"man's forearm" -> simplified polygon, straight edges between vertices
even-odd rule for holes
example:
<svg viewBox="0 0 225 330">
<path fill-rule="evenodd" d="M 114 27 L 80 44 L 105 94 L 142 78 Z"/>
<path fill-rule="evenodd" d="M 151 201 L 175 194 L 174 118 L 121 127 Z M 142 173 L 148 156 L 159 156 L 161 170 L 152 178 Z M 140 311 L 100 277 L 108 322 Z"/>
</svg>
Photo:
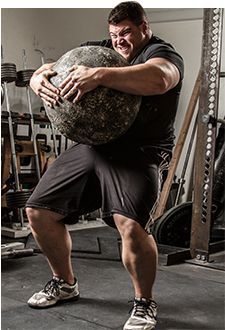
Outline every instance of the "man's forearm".
<svg viewBox="0 0 225 330">
<path fill-rule="evenodd" d="M 179 79 L 177 72 L 171 72 L 171 68 L 166 68 L 166 66 L 154 65 L 150 63 L 146 63 L 142 64 L 136 65 L 131 66 L 115 68 L 116 67 L 102 67 L 96 69 L 96 78 L 98 81 L 99 85 L 119 90 L 123 92 L 144 96 L 149 95 L 156 95 L 165 93 L 168 90 L 176 85 Z M 174 71 L 177 69 L 175 67 Z"/>
</svg>

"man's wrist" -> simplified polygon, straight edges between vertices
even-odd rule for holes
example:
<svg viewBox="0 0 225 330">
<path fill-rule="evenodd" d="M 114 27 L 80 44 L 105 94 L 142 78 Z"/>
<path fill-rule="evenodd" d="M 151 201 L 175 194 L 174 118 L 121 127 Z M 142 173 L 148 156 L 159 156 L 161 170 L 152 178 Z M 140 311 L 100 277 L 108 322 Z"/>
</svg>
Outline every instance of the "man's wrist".
<svg viewBox="0 0 225 330">
<path fill-rule="evenodd" d="M 96 80 L 98 84 L 98 85 L 105 86 L 107 79 L 107 73 L 108 69 L 107 71 L 108 68 L 103 67 L 100 67 L 96 68 Z"/>
</svg>

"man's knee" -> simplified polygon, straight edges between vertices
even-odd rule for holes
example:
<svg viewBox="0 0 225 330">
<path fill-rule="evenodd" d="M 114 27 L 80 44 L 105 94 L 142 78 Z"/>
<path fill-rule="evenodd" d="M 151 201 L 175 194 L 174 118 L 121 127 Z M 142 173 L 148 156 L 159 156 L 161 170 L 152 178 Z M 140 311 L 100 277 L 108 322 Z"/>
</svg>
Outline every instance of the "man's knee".
<svg viewBox="0 0 225 330">
<path fill-rule="evenodd" d="M 32 208 L 28 207 L 25 209 L 28 220 L 32 222 L 35 218 L 37 218 L 39 214 L 39 210 L 37 209 Z"/>
<path fill-rule="evenodd" d="M 27 207 L 26 210 L 27 217 L 31 226 L 36 226 L 34 225 L 43 221 L 48 222 L 46 221 L 51 221 L 53 222 L 62 220 L 64 217 L 64 215 L 59 214 L 49 210 L 36 208 Z"/>
<path fill-rule="evenodd" d="M 132 219 L 131 219 L 119 214 L 115 214 L 114 216 L 114 220 L 117 227 L 123 239 L 128 239 L 137 241 L 141 234 L 143 234 L 144 230 L 139 223 Z"/>
</svg>

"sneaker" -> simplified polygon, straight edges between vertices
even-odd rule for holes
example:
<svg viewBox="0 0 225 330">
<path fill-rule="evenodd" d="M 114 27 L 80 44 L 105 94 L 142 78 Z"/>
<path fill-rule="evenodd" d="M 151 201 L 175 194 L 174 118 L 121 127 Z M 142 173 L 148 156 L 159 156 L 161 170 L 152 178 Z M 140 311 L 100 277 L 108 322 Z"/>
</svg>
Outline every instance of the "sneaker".
<svg viewBox="0 0 225 330">
<path fill-rule="evenodd" d="M 79 298 L 78 283 L 77 281 L 72 285 L 69 284 L 62 279 L 57 278 L 59 277 L 54 276 L 45 286 L 44 289 L 39 292 L 34 294 L 27 302 L 30 307 L 37 308 L 47 308 L 57 304 L 57 303 L 65 301 L 76 300 Z"/>
<path fill-rule="evenodd" d="M 155 329 L 156 324 L 157 306 L 156 302 L 152 300 L 148 300 L 144 298 L 135 298 L 134 301 L 134 305 L 132 309 L 132 312 L 130 317 L 125 324 L 123 330 L 150 330 Z"/>
</svg>

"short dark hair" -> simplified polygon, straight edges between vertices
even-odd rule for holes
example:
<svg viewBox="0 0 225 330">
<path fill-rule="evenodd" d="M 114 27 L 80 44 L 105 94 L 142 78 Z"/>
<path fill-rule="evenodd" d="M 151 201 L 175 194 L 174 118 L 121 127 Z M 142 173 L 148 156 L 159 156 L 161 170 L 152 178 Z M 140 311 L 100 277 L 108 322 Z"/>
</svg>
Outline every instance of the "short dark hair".
<svg viewBox="0 0 225 330">
<path fill-rule="evenodd" d="M 113 8 L 108 17 L 108 22 L 109 24 L 113 24 L 115 25 L 126 19 L 131 21 L 132 22 L 137 26 L 139 26 L 145 19 L 147 22 L 147 17 L 145 12 L 143 8 L 138 2 L 134 1 L 124 1 L 126 2 L 122 2 L 115 7 Z"/>
</svg>

